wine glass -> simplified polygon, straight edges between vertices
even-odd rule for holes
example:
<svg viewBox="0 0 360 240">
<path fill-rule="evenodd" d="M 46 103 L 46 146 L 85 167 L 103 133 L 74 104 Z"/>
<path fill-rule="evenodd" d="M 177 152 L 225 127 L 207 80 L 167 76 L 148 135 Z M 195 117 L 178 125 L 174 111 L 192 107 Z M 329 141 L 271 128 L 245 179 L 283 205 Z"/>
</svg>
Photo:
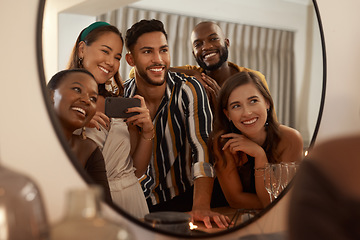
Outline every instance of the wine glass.
<svg viewBox="0 0 360 240">
<path fill-rule="evenodd" d="M 274 198 L 277 198 L 279 195 L 282 189 L 281 188 L 281 164 L 277 163 L 274 163 L 269 165 L 270 184 L 270 186 L 271 192 Z"/>
<path fill-rule="evenodd" d="M 282 174 L 281 181 L 281 186 L 282 190 L 286 188 L 287 186 L 291 181 L 295 175 L 297 170 L 299 166 L 299 163 L 295 162 L 282 162 L 281 165 L 281 176 Z"/>
<path fill-rule="evenodd" d="M 290 182 L 292 180 L 295 175 L 298 168 L 298 163 L 294 162 L 290 162 L 288 165 L 288 173 L 289 171 L 288 176 L 289 180 L 287 181 Z"/>
<path fill-rule="evenodd" d="M 290 163 L 286 162 L 282 162 L 280 163 L 281 167 L 281 189 L 284 190 L 287 186 L 290 181 L 291 181 L 290 172 L 291 168 Z"/>
<path fill-rule="evenodd" d="M 264 183 L 265 189 L 266 189 L 268 193 L 270 198 L 270 202 L 274 201 L 273 200 L 273 198 L 271 188 L 271 179 L 270 174 L 271 176 L 270 171 L 271 173 L 270 168 L 270 163 L 268 163 L 265 165 L 264 174 Z"/>
</svg>

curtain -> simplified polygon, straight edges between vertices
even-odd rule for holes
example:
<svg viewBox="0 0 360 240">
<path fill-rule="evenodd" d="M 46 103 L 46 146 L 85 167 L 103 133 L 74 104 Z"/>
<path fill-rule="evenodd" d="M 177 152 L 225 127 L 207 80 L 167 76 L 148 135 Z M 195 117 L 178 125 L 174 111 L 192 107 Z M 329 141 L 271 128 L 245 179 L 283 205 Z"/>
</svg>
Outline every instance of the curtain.
<svg viewBox="0 0 360 240">
<path fill-rule="evenodd" d="M 278 119 L 280 123 L 291 127 L 295 127 L 295 109 L 294 40 L 294 32 L 280 29 L 273 29 L 256 26 L 200 18 L 191 16 L 187 16 L 129 7 L 124 7 L 99 16 L 97 20 L 106 21 L 118 27 L 124 38 L 127 29 L 131 27 L 134 23 L 143 19 L 157 19 L 163 22 L 168 35 L 168 41 L 171 58 L 171 66 L 193 65 L 197 65 L 192 53 L 192 45 L 190 39 L 191 32 L 195 25 L 202 21 L 214 21 L 220 26 L 230 43 L 228 60 L 238 65 L 260 71 L 265 75 L 274 103 Z M 128 79 L 128 74 L 131 68 L 127 63 L 125 59 L 126 49 L 124 48 L 123 56 L 121 60 L 120 69 L 120 75 L 124 80 Z"/>
</svg>

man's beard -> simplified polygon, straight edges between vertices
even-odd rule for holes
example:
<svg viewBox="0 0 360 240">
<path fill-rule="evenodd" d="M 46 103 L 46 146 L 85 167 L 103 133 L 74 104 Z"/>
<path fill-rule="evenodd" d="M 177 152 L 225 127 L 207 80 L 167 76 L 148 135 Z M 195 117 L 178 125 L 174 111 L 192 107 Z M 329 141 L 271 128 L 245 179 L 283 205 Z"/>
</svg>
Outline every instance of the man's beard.
<svg viewBox="0 0 360 240">
<path fill-rule="evenodd" d="M 166 69 L 163 80 L 160 82 L 153 81 L 147 74 L 146 72 L 142 71 L 138 71 L 139 76 L 146 82 L 151 85 L 156 86 L 162 86 L 164 83 L 169 70 L 168 69 L 167 67 Z"/>
<path fill-rule="evenodd" d="M 215 70 L 219 68 L 227 61 L 228 57 L 228 48 L 226 44 L 225 45 L 225 46 L 221 48 L 219 52 L 220 52 L 220 57 L 219 61 L 215 64 L 211 65 L 206 65 L 202 58 L 203 57 L 196 57 L 196 60 L 200 67 L 205 70 L 210 71 L 211 71 Z"/>
</svg>

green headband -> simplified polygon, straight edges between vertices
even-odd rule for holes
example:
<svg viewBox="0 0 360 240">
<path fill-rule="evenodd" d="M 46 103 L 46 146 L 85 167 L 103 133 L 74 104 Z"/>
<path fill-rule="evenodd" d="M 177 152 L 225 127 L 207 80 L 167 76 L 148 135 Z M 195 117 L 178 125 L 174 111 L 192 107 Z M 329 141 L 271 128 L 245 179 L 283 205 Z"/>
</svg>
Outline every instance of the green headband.
<svg viewBox="0 0 360 240">
<path fill-rule="evenodd" d="M 90 25 L 86 28 L 85 29 L 81 34 L 80 39 L 80 41 L 84 41 L 85 38 L 90 32 L 99 27 L 105 26 L 109 26 L 110 24 L 106 22 L 97 21 L 99 22 L 95 22 Z"/>
</svg>

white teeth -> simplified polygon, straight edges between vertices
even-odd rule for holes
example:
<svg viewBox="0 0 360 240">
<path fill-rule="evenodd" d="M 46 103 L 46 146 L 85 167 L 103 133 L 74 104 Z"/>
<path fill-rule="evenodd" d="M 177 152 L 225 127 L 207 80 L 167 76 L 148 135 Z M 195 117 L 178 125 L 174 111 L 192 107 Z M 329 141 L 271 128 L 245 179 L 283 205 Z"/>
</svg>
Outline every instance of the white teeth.
<svg viewBox="0 0 360 240">
<path fill-rule="evenodd" d="M 72 109 L 81 113 L 84 115 L 86 115 L 86 111 L 84 109 L 76 107 L 73 107 Z"/>
<path fill-rule="evenodd" d="M 216 53 L 211 53 L 207 55 L 206 54 L 204 58 L 206 59 L 212 57 L 216 55 Z"/>
<path fill-rule="evenodd" d="M 100 66 L 99 65 L 99 69 L 106 73 L 108 73 L 110 72 L 106 69 Z"/>
<path fill-rule="evenodd" d="M 244 123 L 242 124 L 251 124 L 257 121 L 257 118 L 254 118 L 254 119 L 242 122 Z"/>
<path fill-rule="evenodd" d="M 162 71 L 162 68 L 152 68 L 149 70 L 153 71 L 158 72 Z"/>
</svg>

